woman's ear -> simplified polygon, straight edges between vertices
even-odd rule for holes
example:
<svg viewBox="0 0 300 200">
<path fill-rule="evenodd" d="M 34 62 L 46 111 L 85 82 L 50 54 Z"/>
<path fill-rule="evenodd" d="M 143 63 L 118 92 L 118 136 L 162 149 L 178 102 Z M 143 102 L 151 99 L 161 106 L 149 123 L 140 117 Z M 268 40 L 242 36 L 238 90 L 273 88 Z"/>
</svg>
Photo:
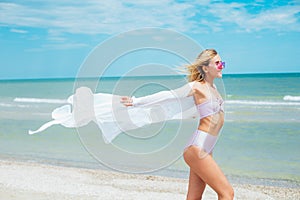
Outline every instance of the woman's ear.
<svg viewBox="0 0 300 200">
<path fill-rule="evenodd" d="M 202 68 L 205 73 L 208 73 L 208 66 L 203 66 Z"/>
</svg>

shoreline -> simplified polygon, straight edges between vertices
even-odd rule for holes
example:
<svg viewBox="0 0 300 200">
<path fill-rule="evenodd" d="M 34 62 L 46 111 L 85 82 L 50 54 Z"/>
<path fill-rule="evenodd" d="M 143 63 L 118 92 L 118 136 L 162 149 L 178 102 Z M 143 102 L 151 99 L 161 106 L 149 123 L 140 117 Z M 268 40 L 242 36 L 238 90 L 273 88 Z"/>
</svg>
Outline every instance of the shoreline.
<svg viewBox="0 0 300 200">
<path fill-rule="evenodd" d="M 57 166 L 46 164 L 20 161 L 4 160 L 0 160 L 0 198 L 10 200 L 24 199 L 25 200 L 30 199 L 34 200 L 43 199 L 99 199 L 152 199 L 185 199 L 188 184 L 188 180 L 183 178 L 174 178 L 155 175 L 143 174 L 129 174 L 99 169 L 91 169 L 63 166 Z M 238 184 L 234 183 L 233 185 L 235 192 L 235 199 L 241 199 L 245 200 L 249 199 L 289 199 L 293 200 L 300 199 L 300 192 L 299 188 L 290 188 L 248 184 Z M 211 188 L 207 187 L 204 194 L 204 199 L 216 199 L 216 195 Z"/>
<path fill-rule="evenodd" d="M 99 163 L 93 159 L 87 160 L 81 162 L 69 160 L 58 160 L 54 158 L 35 158 L 34 160 L 32 156 L 27 157 L 7 154 L 2 154 L 4 155 L 0 155 L 0 161 L 15 162 L 28 163 L 46 165 L 57 167 L 61 167 L 92 170 L 101 170 L 115 172 L 120 173 L 124 173 L 124 172 L 113 170 Z M 300 188 L 300 181 L 288 179 L 276 179 L 268 178 L 254 177 L 228 174 L 224 173 L 228 179 L 232 184 L 245 185 L 258 185 L 285 188 Z M 146 173 L 142 173 L 142 175 L 159 176 L 169 178 L 188 179 L 189 173 L 188 171 L 180 170 L 172 168 L 165 168 L 160 170 L 152 172 Z M 139 175 L 140 173 L 135 174 L 131 173 L 135 175 Z"/>
</svg>

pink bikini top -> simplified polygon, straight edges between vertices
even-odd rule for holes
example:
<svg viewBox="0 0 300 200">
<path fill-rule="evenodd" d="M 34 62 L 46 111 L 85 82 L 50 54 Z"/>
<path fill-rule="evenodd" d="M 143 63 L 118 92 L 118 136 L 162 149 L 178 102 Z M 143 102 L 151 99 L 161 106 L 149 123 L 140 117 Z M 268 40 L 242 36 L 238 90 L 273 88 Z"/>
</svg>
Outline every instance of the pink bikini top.
<svg viewBox="0 0 300 200">
<path fill-rule="evenodd" d="M 204 118 L 211 115 L 215 114 L 221 111 L 224 112 L 224 110 L 223 106 L 224 102 L 223 99 L 219 98 L 221 99 L 208 100 L 203 103 L 197 105 L 197 109 L 199 113 L 200 117 L 200 119 Z"/>
</svg>

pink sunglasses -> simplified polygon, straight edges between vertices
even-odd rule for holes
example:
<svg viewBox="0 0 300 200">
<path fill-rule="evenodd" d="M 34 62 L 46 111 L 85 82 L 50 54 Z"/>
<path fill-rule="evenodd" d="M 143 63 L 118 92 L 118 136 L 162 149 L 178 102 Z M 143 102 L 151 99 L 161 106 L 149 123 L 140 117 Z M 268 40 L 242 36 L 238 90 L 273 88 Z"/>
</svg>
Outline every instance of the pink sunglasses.
<svg viewBox="0 0 300 200">
<path fill-rule="evenodd" d="M 219 69 L 220 70 L 225 68 L 225 62 L 220 61 L 216 61 L 215 63 L 217 67 L 217 69 Z"/>
</svg>

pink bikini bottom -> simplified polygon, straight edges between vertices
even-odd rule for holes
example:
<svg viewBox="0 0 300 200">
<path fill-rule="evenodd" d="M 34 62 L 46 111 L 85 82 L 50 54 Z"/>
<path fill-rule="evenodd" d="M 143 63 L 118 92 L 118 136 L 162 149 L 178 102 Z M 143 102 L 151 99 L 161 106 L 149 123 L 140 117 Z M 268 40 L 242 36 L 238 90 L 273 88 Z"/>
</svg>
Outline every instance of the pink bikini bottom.
<svg viewBox="0 0 300 200">
<path fill-rule="evenodd" d="M 202 149 L 207 153 L 211 153 L 217 141 L 218 136 L 214 136 L 210 134 L 200 130 L 196 130 L 187 144 L 185 148 L 185 149 L 193 145 L 198 146 Z"/>
</svg>

